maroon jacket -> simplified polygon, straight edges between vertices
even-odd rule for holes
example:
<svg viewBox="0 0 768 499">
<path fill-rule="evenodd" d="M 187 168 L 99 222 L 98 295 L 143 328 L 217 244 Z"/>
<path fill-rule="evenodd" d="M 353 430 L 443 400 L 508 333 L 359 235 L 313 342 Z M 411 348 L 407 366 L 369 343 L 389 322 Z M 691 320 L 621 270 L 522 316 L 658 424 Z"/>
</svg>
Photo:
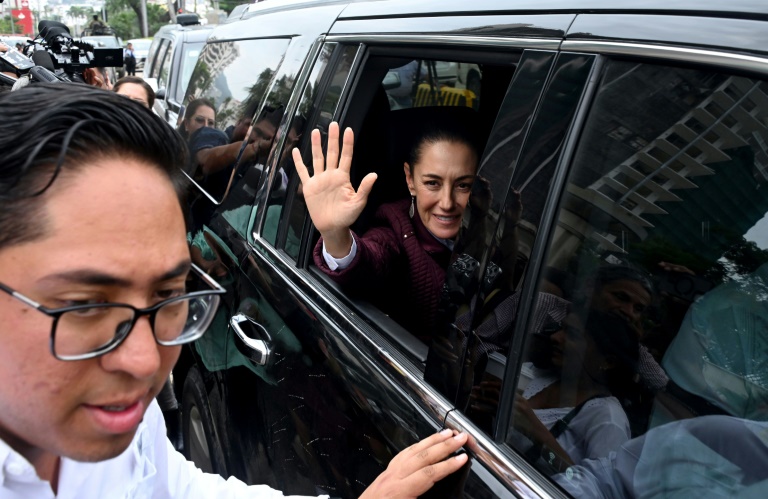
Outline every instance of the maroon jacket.
<svg viewBox="0 0 768 499">
<path fill-rule="evenodd" d="M 426 340 L 431 337 L 445 275 L 445 271 L 450 261 L 451 251 L 433 236 L 422 223 L 418 215 L 411 219 L 408 214 L 410 199 L 382 205 L 376 212 L 374 226 L 361 237 L 353 233 L 357 246 L 357 252 L 349 267 L 339 271 L 331 271 L 322 257 L 322 238 L 316 245 L 313 256 L 316 265 L 354 296 L 369 300 L 416 336 Z"/>
</svg>

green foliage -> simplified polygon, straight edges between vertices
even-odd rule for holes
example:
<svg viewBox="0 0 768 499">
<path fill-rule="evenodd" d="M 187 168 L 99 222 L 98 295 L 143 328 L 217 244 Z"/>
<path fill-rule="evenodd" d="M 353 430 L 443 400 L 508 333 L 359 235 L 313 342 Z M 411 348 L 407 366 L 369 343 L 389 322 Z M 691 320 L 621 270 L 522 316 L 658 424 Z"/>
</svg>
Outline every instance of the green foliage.
<svg viewBox="0 0 768 499">
<path fill-rule="evenodd" d="M 114 29 L 117 36 L 124 40 L 140 37 L 140 29 L 136 21 L 136 14 L 131 11 L 126 10 L 109 15 L 109 25 Z"/>
<path fill-rule="evenodd" d="M 21 33 L 21 29 L 18 24 L 12 30 L 11 21 L 11 16 L 9 15 L 8 17 L 0 18 L 0 33 L 9 34 L 14 33 L 18 34 Z M 17 24 L 20 21 L 16 18 L 12 18 Z"/>
<path fill-rule="evenodd" d="M 148 26 L 148 36 L 153 36 L 163 25 L 167 24 L 170 18 L 167 9 L 163 6 L 155 4 L 147 4 Z"/>
<path fill-rule="evenodd" d="M 219 7 L 223 10 L 230 14 L 236 6 L 244 4 L 253 3 L 252 1 L 244 0 L 219 0 Z"/>
<path fill-rule="evenodd" d="M 118 36 L 124 40 L 142 37 L 141 32 L 141 21 L 140 16 L 141 8 L 141 4 L 140 0 L 107 0 L 106 4 L 106 8 L 108 15 L 109 25 L 114 28 Z M 169 16 L 166 6 L 147 3 L 148 36 L 152 36 L 160 27 L 168 22 Z"/>
<path fill-rule="evenodd" d="M 70 16 L 77 18 L 90 20 L 94 14 L 97 14 L 91 6 L 85 7 L 77 6 L 73 6 L 69 8 L 69 12 Z"/>
</svg>

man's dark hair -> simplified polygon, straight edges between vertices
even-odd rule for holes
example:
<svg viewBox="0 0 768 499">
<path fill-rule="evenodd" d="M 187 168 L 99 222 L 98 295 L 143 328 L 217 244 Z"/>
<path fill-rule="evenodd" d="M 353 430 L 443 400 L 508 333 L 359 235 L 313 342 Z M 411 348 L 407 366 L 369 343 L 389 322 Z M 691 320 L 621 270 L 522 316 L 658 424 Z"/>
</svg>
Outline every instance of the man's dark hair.
<svg viewBox="0 0 768 499">
<path fill-rule="evenodd" d="M 80 84 L 40 84 L 0 95 L 0 219 L 0 248 L 33 240 L 45 234 L 46 224 L 42 194 L 59 179 L 77 172 L 82 166 L 100 158 L 112 157 L 131 158 L 147 163 L 168 176 L 182 201 L 185 187 L 180 167 L 186 163 L 187 151 L 185 143 L 171 127 L 142 105 L 115 93 Z"/>
<path fill-rule="evenodd" d="M 137 84 L 143 87 L 147 95 L 148 107 L 152 109 L 155 99 L 155 93 L 151 86 L 141 77 L 133 76 L 129 75 L 119 79 L 113 86 L 113 91 L 118 92 L 119 88 L 125 84 Z"/>
</svg>

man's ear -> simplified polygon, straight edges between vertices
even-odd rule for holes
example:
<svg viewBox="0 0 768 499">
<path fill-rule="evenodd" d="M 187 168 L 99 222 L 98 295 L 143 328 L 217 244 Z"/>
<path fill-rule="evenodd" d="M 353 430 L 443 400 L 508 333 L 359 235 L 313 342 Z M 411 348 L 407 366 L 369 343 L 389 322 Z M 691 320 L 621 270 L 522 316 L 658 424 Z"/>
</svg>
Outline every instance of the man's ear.
<svg viewBox="0 0 768 499">
<path fill-rule="evenodd" d="M 408 162 L 404 162 L 404 171 L 407 184 L 410 193 L 413 197 L 415 195 L 415 191 L 410 166 Z"/>
</svg>

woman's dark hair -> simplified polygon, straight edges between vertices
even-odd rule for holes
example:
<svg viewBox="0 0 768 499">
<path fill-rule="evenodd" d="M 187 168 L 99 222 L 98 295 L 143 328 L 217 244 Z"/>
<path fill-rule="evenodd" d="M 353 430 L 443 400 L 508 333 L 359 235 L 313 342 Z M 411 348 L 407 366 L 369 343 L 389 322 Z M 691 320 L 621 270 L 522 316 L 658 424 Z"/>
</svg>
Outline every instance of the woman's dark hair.
<svg viewBox="0 0 768 499">
<path fill-rule="evenodd" d="M 185 185 L 180 168 L 186 163 L 187 153 L 186 145 L 176 132 L 161 119 L 142 105 L 110 91 L 75 83 L 69 84 L 39 84 L 17 91 L 0 95 L 0 183 L 0 248 L 32 240 L 45 234 L 44 199 L 41 195 L 59 178 L 69 176 L 95 160 L 107 157 L 134 158 L 155 167 L 166 175 L 173 184 L 182 200 Z"/>
<path fill-rule="evenodd" d="M 143 78 L 129 75 L 119 79 L 113 86 L 113 91 L 116 92 L 125 84 L 137 84 L 143 87 L 146 93 L 147 97 L 148 107 L 152 109 L 155 99 L 155 93 L 151 86 L 146 82 Z"/>
<path fill-rule="evenodd" d="M 591 309 L 582 317 L 585 334 L 592 338 L 599 352 L 614 364 L 605 374 L 609 390 L 616 396 L 620 398 L 634 390 L 639 356 L 640 343 L 637 333 L 625 320 L 612 314 Z"/>
<path fill-rule="evenodd" d="M 458 122 L 447 121 L 440 123 L 433 121 L 425 124 L 420 131 L 414 141 L 409 151 L 407 160 L 412 174 L 413 168 L 421 159 L 425 146 L 435 144 L 441 142 L 450 142 L 463 144 L 468 146 L 474 154 L 475 158 L 479 158 L 479 149 L 476 134 L 467 126 L 462 123 Z"/>
<path fill-rule="evenodd" d="M 214 104 L 209 100 L 204 98 L 201 98 L 190 101 L 185 110 L 183 119 L 177 130 L 183 138 L 188 139 L 189 135 L 186 128 L 186 122 L 193 117 L 199 108 L 204 106 L 213 109 L 215 114 L 216 110 Z"/>
</svg>

